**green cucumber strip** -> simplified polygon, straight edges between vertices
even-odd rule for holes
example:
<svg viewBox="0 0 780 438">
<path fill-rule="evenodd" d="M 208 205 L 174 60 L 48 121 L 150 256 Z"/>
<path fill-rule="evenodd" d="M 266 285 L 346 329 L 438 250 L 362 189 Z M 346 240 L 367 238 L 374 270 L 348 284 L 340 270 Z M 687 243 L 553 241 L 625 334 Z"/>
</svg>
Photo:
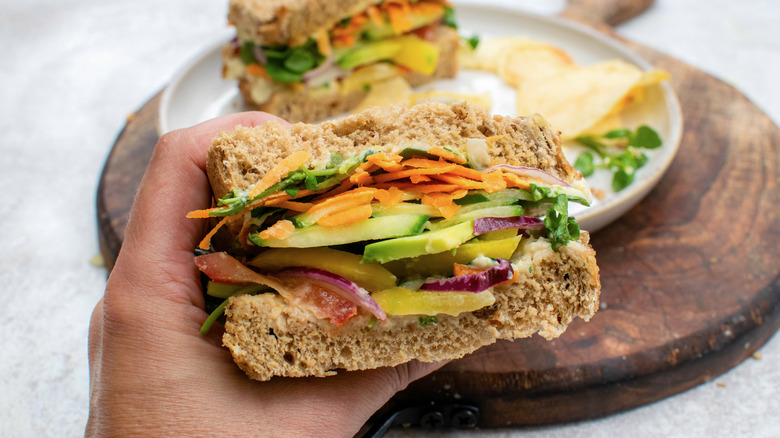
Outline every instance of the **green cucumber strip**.
<svg viewBox="0 0 780 438">
<path fill-rule="evenodd" d="M 430 227 L 431 230 L 438 230 L 453 226 L 459 223 L 485 217 L 508 217 L 521 216 L 525 213 L 523 207 L 516 205 L 507 205 L 505 206 L 497 206 L 488 208 L 478 209 L 463 213 L 458 213 L 450 219 L 433 223 Z"/>
<path fill-rule="evenodd" d="M 332 227 L 327 227 L 319 225 L 313 225 L 297 229 L 284 239 L 261 239 L 258 233 L 254 233 L 249 236 L 250 241 L 259 246 L 282 248 L 301 248 L 340 245 L 362 241 L 386 239 L 419 234 L 429 219 L 429 215 L 415 214 L 406 214 L 365 219 L 349 224 Z"/>
</svg>

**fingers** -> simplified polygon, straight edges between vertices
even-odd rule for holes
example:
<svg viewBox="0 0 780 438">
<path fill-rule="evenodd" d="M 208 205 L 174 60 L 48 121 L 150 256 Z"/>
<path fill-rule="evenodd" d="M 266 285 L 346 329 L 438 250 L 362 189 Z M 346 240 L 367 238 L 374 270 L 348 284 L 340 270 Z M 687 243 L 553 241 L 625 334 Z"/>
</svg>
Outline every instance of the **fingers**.
<svg viewBox="0 0 780 438">
<path fill-rule="evenodd" d="M 166 134 L 159 140 L 138 191 L 130 216 L 122 249 L 117 261 L 115 270 L 130 269 L 135 277 L 154 284 L 167 284 L 178 282 L 187 277 L 194 279 L 196 270 L 192 262 L 192 253 L 203 233 L 204 221 L 185 218 L 189 211 L 206 208 L 210 205 L 211 193 L 205 172 L 207 152 L 213 138 L 223 130 L 233 129 L 237 126 L 256 126 L 271 120 L 284 121 L 268 114 L 257 112 L 247 112 L 220 117 L 195 126 Z"/>
<path fill-rule="evenodd" d="M 284 394 L 285 398 L 276 398 L 273 403 L 281 410 L 296 414 L 299 428 L 310 425 L 318 430 L 304 430 L 300 435 L 339 436 L 354 435 L 372 415 L 388 402 L 396 393 L 407 387 L 410 383 L 431 373 L 445 365 L 447 361 L 431 363 L 413 361 L 394 367 L 386 367 L 362 371 L 340 372 L 335 376 L 323 378 L 276 378 L 251 388 L 263 395 L 274 394 Z"/>
</svg>

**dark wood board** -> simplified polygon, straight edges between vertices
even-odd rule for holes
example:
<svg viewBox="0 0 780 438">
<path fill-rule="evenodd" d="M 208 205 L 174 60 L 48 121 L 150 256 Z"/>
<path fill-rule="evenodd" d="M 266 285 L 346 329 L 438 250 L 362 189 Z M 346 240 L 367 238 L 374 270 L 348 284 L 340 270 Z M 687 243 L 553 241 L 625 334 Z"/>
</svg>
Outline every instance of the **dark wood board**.
<svg viewBox="0 0 780 438">
<path fill-rule="evenodd" d="M 377 417 L 432 400 L 441 403 L 468 403 L 479 408 L 479 428 L 550 424 L 595 418 L 653 402 L 706 382 L 734 367 L 765 343 L 780 326 L 780 129 L 755 105 L 729 85 L 686 64 L 630 41 L 621 40 L 653 65 L 669 71 L 683 111 L 685 127 L 679 152 L 663 179 L 646 198 L 617 221 L 592 236 L 602 276 L 602 308 L 588 324 L 577 319 L 562 337 L 549 343 L 538 337 L 494 344 L 449 365 L 410 386 L 387 404 Z M 110 268 L 119 252 L 132 199 L 157 139 L 155 127 L 159 94 L 137 112 L 117 138 L 100 179 L 97 196 L 98 225 L 102 252 Z M 617 38 L 612 27 L 649 7 L 653 0 L 572 0 L 562 16 L 581 21 Z"/>
</svg>

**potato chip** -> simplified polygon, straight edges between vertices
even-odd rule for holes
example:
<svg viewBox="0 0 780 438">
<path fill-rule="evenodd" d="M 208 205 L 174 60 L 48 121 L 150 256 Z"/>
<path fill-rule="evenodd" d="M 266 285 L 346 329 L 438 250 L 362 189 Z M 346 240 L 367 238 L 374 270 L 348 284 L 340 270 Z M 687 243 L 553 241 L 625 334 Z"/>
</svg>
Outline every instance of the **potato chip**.
<svg viewBox="0 0 780 438">
<path fill-rule="evenodd" d="M 387 62 L 379 62 L 357 68 L 353 73 L 342 80 L 342 91 L 345 93 L 361 89 L 365 86 L 397 77 L 401 75 L 399 68 Z"/>
<path fill-rule="evenodd" d="M 452 103 L 466 101 L 474 105 L 479 106 L 487 110 L 490 110 L 492 106 L 492 100 L 489 93 L 456 93 L 432 90 L 426 92 L 414 93 L 409 96 L 409 102 L 413 105 L 429 100 L 444 103 Z"/>
<path fill-rule="evenodd" d="M 396 77 L 389 80 L 372 84 L 369 92 L 360 104 L 352 110 L 353 114 L 373 106 L 386 106 L 408 101 L 410 95 L 412 90 L 409 84 L 401 77 Z"/>
<path fill-rule="evenodd" d="M 571 139 L 592 127 L 597 123 L 626 104 L 625 99 L 636 86 L 646 77 L 643 71 L 631 64 L 618 60 L 611 60 L 588 66 L 571 67 L 549 76 L 532 78 L 524 82 L 518 87 L 517 100 L 517 114 L 526 114 L 539 113 L 549 121 L 552 126 L 561 131 L 563 139 Z"/>
<path fill-rule="evenodd" d="M 623 120 L 619 112 L 615 112 L 607 115 L 592 126 L 579 134 L 578 135 L 594 134 L 595 135 L 602 135 L 612 130 L 621 129 L 625 127 Z"/>
<path fill-rule="evenodd" d="M 496 73 L 499 60 L 503 57 L 505 52 L 509 50 L 519 50 L 531 47 L 545 46 L 545 44 L 526 37 L 501 37 L 481 41 L 475 50 L 465 46 L 461 46 L 458 61 L 461 67 L 465 69 L 470 69 L 483 70 Z"/>
<path fill-rule="evenodd" d="M 525 44 L 527 45 L 514 45 L 504 49 L 497 61 L 497 74 L 508 84 L 515 87 L 520 85 L 525 81 L 536 78 L 549 76 L 569 67 L 575 66 L 574 61 L 567 53 L 553 46 L 541 44 L 537 45 Z"/>
</svg>

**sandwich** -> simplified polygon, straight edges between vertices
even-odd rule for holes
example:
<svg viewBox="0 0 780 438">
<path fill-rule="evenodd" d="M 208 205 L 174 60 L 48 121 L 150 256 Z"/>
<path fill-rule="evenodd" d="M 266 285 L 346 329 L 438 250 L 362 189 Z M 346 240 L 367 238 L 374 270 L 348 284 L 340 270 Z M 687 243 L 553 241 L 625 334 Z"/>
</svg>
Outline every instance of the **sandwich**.
<svg viewBox="0 0 780 438">
<path fill-rule="evenodd" d="M 459 41 L 452 6 L 445 0 L 274 0 L 261 2 L 256 0 L 230 0 L 228 19 L 236 27 L 236 38 L 222 50 L 224 79 L 237 79 L 242 98 L 250 107 L 276 115 L 291 122 L 314 122 L 340 115 L 358 106 L 368 94 L 373 84 L 393 80 L 404 80 L 413 87 L 441 78 L 450 78 L 456 76 Z"/>
<path fill-rule="evenodd" d="M 204 329 L 225 312 L 223 342 L 240 368 L 252 379 L 267 380 L 275 376 L 328 376 L 340 370 L 357 370 L 396 365 L 410 360 L 435 361 L 459 358 L 499 339 L 523 338 L 536 333 L 549 339 L 559 336 L 576 316 L 587 320 L 597 311 L 600 288 L 599 272 L 589 237 L 568 214 L 568 202 L 588 203 L 591 195 L 581 175 L 563 157 L 558 136 L 540 115 L 512 118 L 491 115 L 466 103 L 448 104 L 428 102 L 414 106 L 374 107 L 332 122 L 283 126 L 273 121 L 251 128 L 239 127 L 216 136 L 209 150 L 207 171 L 215 199 L 214 207 L 189 213 L 190 218 L 210 218 L 215 224 L 200 243 L 195 262 L 208 279 L 207 294 L 224 300 L 204 324 Z"/>
</svg>

